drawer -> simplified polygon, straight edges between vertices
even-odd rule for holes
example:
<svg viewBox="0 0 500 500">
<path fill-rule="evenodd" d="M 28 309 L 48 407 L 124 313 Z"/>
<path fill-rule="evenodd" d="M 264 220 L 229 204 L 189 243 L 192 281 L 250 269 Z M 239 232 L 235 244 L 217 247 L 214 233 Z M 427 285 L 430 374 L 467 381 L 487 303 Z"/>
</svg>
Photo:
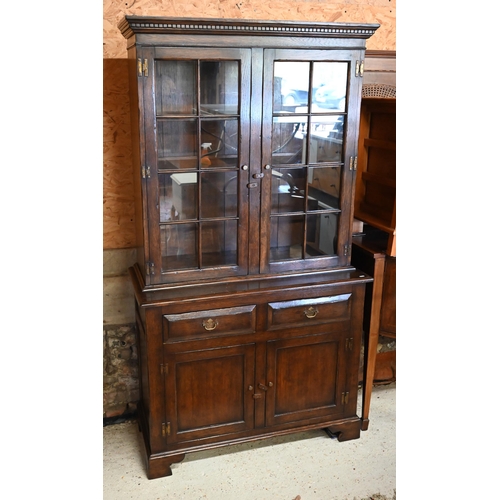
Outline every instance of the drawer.
<svg viewBox="0 0 500 500">
<path fill-rule="evenodd" d="M 268 303 L 268 330 L 287 327 L 309 325 L 340 321 L 346 321 L 350 319 L 351 313 L 351 302 L 352 293 L 346 293 L 333 296 Z"/>
<path fill-rule="evenodd" d="M 253 305 L 239 307 L 227 308 L 199 311 L 177 314 L 167 314 L 163 316 L 164 343 L 168 340 L 170 342 L 225 335 L 233 335 L 251 333 L 255 333 L 256 323 L 256 306 Z"/>
</svg>

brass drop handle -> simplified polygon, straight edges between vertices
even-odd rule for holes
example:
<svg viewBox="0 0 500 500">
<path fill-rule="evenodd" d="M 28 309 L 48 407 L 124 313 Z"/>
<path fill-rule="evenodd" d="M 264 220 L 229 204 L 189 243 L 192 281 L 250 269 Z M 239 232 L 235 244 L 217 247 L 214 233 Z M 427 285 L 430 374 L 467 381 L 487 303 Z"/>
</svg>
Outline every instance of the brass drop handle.
<svg viewBox="0 0 500 500">
<path fill-rule="evenodd" d="M 319 311 L 317 308 L 310 306 L 309 308 L 304 311 L 305 316 L 310 319 L 315 318 L 317 315 Z"/>
<path fill-rule="evenodd" d="M 214 330 L 217 327 L 218 323 L 217 321 L 210 318 L 211 319 L 205 320 L 202 323 L 202 324 L 205 329 L 205 330 L 210 331 Z"/>
</svg>

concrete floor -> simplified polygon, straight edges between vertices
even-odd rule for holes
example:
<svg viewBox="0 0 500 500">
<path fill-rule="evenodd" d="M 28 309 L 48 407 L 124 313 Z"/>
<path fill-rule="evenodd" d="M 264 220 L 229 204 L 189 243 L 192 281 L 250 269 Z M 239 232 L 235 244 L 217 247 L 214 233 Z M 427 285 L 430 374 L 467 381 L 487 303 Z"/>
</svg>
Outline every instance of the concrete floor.
<svg viewBox="0 0 500 500">
<path fill-rule="evenodd" d="M 311 431 L 239 445 L 188 454 L 182 462 L 172 465 L 173 476 L 151 480 L 146 477 L 142 454 L 142 437 L 134 421 L 103 427 L 104 449 L 103 500 L 172 500 L 176 499 L 193 500 L 345 500 L 376 498 L 395 499 L 396 481 L 396 454 L 395 445 L 396 423 L 396 384 L 374 387 L 371 404 L 369 429 L 361 433 L 360 439 L 342 442 L 329 438 L 323 430 Z"/>
</svg>

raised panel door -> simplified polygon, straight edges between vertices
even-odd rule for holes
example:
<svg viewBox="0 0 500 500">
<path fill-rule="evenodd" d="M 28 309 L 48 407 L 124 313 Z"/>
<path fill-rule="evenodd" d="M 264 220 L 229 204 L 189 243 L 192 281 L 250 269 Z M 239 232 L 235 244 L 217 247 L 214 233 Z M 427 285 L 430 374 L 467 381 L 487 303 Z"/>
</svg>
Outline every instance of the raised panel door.
<svg viewBox="0 0 500 500">
<path fill-rule="evenodd" d="M 166 419 L 169 425 L 170 433 L 166 441 L 172 444 L 246 431 L 253 428 L 254 405 L 253 392 L 247 389 L 254 384 L 255 362 L 255 344 L 244 345 L 173 353 L 166 353 L 165 359 L 168 370 L 165 380 Z"/>
<path fill-rule="evenodd" d="M 320 418 L 329 419 L 340 415 L 344 412 L 345 374 L 345 333 L 325 333 L 295 338 L 268 341 L 267 354 L 266 425 L 270 426 Z"/>
</svg>

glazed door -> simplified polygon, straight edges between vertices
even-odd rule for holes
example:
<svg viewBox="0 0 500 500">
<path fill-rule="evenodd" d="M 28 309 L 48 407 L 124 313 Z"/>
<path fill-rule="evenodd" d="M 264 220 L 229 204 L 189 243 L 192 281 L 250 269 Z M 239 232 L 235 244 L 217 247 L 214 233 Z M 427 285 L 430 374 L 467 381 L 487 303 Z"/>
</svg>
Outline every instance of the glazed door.
<svg viewBox="0 0 500 500">
<path fill-rule="evenodd" d="M 261 272 L 277 273 L 306 269 L 321 269 L 348 265 L 352 216 L 351 205 L 357 142 L 357 123 L 362 80 L 359 76 L 359 64 L 353 63 L 362 56 L 356 51 L 284 50 L 264 50 L 264 88 L 262 150 L 262 234 L 260 259 Z"/>
<path fill-rule="evenodd" d="M 246 185 L 248 181 L 249 133 L 250 51 L 237 49 L 183 48 L 157 48 L 143 50 L 144 58 L 148 58 L 148 76 L 144 80 L 144 99 L 146 166 L 143 172 L 147 185 L 147 205 L 149 240 L 149 285 L 246 274 L 248 265 L 247 234 L 248 206 Z"/>
</svg>

